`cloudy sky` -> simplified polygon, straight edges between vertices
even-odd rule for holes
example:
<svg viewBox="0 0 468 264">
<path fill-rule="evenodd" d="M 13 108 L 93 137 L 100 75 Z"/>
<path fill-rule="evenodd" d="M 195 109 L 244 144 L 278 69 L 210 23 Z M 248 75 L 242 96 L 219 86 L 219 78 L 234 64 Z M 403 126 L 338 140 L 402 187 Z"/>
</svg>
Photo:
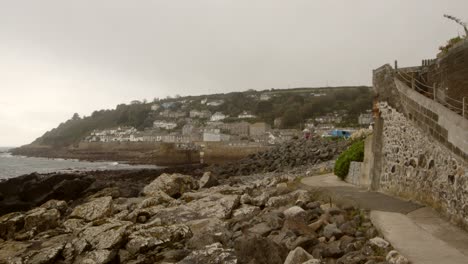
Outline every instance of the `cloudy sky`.
<svg viewBox="0 0 468 264">
<path fill-rule="evenodd" d="M 462 28 L 442 17 L 445 12 L 468 20 L 468 0 L 401 0 L 397 1 L 353 0 L 267 0 L 82 0 L 0 0 L 0 146 L 15 146 L 28 143 L 76 113 L 88 116 L 93 110 L 113 108 L 118 104 L 137 99 L 182 95 L 302 86 L 371 85 L 371 70 L 398 58 L 400 65 L 418 65 L 422 59 L 434 57 L 438 47 L 448 39 L 462 32 Z"/>
</svg>

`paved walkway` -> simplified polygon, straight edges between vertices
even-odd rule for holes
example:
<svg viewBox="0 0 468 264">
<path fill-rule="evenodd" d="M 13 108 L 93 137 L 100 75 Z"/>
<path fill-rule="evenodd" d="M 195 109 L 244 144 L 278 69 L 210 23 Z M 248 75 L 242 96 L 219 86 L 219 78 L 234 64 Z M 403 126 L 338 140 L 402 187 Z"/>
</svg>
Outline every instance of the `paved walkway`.
<svg viewBox="0 0 468 264">
<path fill-rule="evenodd" d="M 324 175 L 307 177 L 302 180 L 305 188 L 318 190 L 323 197 L 339 204 L 345 204 L 349 203 L 371 211 L 371 219 L 373 223 L 393 246 L 414 264 L 468 264 L 468 233 L 440 218 L 438 214 L 432 209 L 394 197 L 377 192 L 373 192 L 347 183 L 340 180 L 333 173 Z"/>
</svg>

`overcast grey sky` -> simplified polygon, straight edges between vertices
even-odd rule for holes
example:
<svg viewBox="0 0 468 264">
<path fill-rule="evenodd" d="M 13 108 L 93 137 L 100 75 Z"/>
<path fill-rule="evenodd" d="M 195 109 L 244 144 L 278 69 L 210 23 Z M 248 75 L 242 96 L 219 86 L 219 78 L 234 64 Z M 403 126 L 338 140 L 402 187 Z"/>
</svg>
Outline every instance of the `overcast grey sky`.
<svg viewBox="0 0 468 264">
<path fill-rule="evenodd" d="M 93 110 L 107 108 L 136 99 L 151 98 L 179 94 L 183 95 L 303 86 L 371 85 L 371 70 L 398 58 L 400 65 L 418 65 L 422 59 L 435 57 L 439 45 L 463 30 L 441 16 L 446 12 L 468 21 L 468 0 L 401 0 L 397 1 L 355 0 L 334 1 L 330 0 L 169 0 L 165 1 L 151 0 L 39 0 L 0 0 L 0 146 L 15 146 L 28 143 L 76 113 L 88 116 Z"/>
</svg>

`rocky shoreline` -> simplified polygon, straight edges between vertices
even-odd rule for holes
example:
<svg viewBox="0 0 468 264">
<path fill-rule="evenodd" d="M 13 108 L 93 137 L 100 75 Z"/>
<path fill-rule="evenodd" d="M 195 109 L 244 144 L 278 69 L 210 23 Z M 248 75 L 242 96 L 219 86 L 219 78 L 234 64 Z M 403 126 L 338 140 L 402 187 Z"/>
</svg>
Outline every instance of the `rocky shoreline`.
<svg viewBox="0 0 468 264">
<path fill-rule="evenodd" d="M 237 174 L 236 170 L 230 175 L 226 172 L 236 164 L 213 167 L 182 167 L 163 170 L 156 170 L 99 172 L 67 175 L 55 174 L 44 175 L 32 174 L 0 183 L 0 207 L 3 211 L 0 215 L 0 264 L 93 263 L 246 263 L 250 264 L 271 263 L 291 264 L 308 263 L 367 263 L 409 263 L 382 238 L 370 221 L 368 212 L 349 206 L 339 206 L 328 201 L 322 201 L 319 193 L 301 188 L 300 179 L 306 175 L 330 170 L 335 153 L 325 146 L 322 158 L 309 157 L 304 164 L 295 164 L 290 167 L 275 171 L 272 166 L 258 166 L 248 175 Z M 276 152 L 262 153 L 258 157 L 274 157 Z M 282 158 L 285 162 L 293 159 L 291 155 Z M 300 148 L 305 144 L 296 144 L 294 148 Z M 293 148 L 289 153 L 297 153 Z"/>
</svg>

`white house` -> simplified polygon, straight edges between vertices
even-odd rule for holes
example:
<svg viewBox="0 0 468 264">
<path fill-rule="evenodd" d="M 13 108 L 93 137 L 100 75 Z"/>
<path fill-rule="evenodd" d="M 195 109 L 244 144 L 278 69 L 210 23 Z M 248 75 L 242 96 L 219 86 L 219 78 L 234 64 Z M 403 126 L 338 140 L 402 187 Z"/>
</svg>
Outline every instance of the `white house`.
<svg viewBox="0 0 468 264">
<path fill-rule="evenodd" d="M 243 111 L 242 113 L 238 115 L 238 118 L 243 119 L 256 118 L 256 116 L 251 114 L 251 113 L 246 112 L 248 111 Z"/>
<path fill-rule="evenodd" d="M 217 112 L 211 116 L 210 121 L 216 121 L 225 120 L 223 119 L 227 118 L 227 116 L 220 112 Z"/>
<path fill-rule="evenodd" d="M 205 129 L 203 133 L 203 141 L 208 142 L 215 142 L 228 141 L 230 140 L 230 136 L 225 134 L 220 133 L 220 129 Z"/>
<path fill-rule="evenodd" d="M 153 111 L 157 111 L 160 107 L 161 106 L 157 104 L 153 104 L 152 106 L 151 104 L 151 110 Z"/>
<path fill-rule="evenodd" d="M 201 110 L 203 111 L 195 110 L 191 110 L 189 114 L 191 118 L 211 118 L 211 112 L 207 110 Z"/>
<path fill-rule="evenodd" d="M 260 96 L 260 101 L 266 101 L 270 100 L 272 96 L 271 95 L 266 93 L 262 93 Z"/>
<path fill-rule="evenodd" d="M 362 113 L 358 118 L 358 123 L 361 125 L 368 125 L 372 123 L 373 122 L 373 118 L 372 113 Z"/>
<path fill-rule="evenodd" d="M 173 107 L 175 104 L 174 102 L 164 102 L 166 103 L 162 103 L 162 107 L 166 109 Z"/>
<path fill-rule="evenodd" d="M 156 128 L 171 129 L 173 129 L 177 127 L 177 124 L 173 122 L 170 122 L 161 120 L 157 120 L 153 122 L 153 127 Z"/>
</svg>

